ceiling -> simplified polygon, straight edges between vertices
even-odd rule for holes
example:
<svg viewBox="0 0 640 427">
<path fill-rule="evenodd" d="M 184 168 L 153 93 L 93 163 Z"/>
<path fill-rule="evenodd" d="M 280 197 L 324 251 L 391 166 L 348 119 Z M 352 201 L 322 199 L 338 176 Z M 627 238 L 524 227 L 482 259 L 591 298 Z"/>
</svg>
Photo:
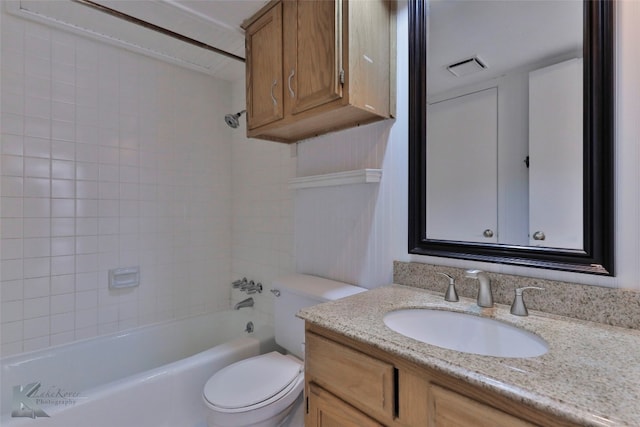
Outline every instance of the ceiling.
<svg viewBox="0 0 640 427">
<path fill-rule="evenodd" d="M 7 8 L 9 12 L 34 20 L 99 39 L 144 54 L 231 81 L 244 80 L 244 63 L 121 19 L 70 0 L 16 0 L 8 3 Z M 177 33 L 244 58 L 244 32 L 240 27 L 241 23 L 266 4 L 266 0 L 92 0 L 96 3 Z"/>
<path fill-rule="evenodd" d="M 519 0 L 515 1 L 493 0 L 429 0 L 428 31 L 428 78 L 427 87 L 431 95 L 498 77 L 508 72 L 529 67 L 533 65 L 543 66 L 582 55 L 583 21 L 583 0 Z M 463 77 L 456 77 L 447 70 L 447 66 L 477 55 L 488 66 L 485 70 Z"/>
</svg>

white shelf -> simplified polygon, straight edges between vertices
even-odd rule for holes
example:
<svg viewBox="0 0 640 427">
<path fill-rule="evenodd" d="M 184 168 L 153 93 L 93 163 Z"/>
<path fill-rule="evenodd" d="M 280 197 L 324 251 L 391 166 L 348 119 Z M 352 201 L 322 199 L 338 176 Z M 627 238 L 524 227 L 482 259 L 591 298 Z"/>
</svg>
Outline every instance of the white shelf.
<svg viewBox="0 0 640 427">
<path fill-rule="evenodd" d="M 369 183 L 379 183 L 382 176 L 382 169 L 361 169 L 350 171 L 333 173 L 295 178 L 289 181 L 289 189 L 298 189 L 322 187 L 356 184 Z"/>
</svg>

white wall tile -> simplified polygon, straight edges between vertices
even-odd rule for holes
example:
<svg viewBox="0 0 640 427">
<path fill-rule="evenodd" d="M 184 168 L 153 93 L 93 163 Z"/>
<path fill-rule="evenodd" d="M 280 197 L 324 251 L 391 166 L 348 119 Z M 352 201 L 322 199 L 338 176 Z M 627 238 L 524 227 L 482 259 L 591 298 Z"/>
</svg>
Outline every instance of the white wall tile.
<svg viewBox="0 0 640 427">
<path fill-rule="evenodd" d="M 21 238 L 24 236 L 26 237 L 24 230 L 24 223 L 25 221 L 21 218 L 5 218 L 2 222 L 3 229 L 2 237 L 7 238 Z"/>
<path fill-rule="evenodd" d="M 51 170 L 50 163 L 49 159 L 25 157 L 24 160 L 24 176 L 30 177 L 45 178 L 49 178 L 51 175 Z"/>
<path fill-rule="evenodd" d="M 1 123 L 3 132 L 8 134 L 19 135 L 23 135 L 24 127 L 24 116 L 16 114 L 7 113 L 3 113 Z"/>
<path fill-rule="evenodd" d="M 51 202 L 49 198 L 25 198 L 23 206 L 25 218 L 49 218 L 51 215 Z"/>
<path fill-rule="evenodd" d="M 44 257 L 40 258 L 24 258 L 24 278 L 37 278 L 42 277 L 49 276 L 51 272 L 51 261 L 50 257 Z"/>
<path fill-rule="evenodd" d="M 6 197 L 2 196 L 0 200 L 0 216 L 3 218 L 18 218 L 23 217 L 23 199 L 18 197 Z M 6 180 L 8 178 L 2 178 L 2 180 Z"/>
<path fill-rule="evenodd" d="M 24 179 L 21 177 L 15 177 L 3 176 L 0 186 L 3 199 L 7 197 L 19 197 L 23 196 Z"/>
<path fill-rule="evenodd" d="M 25 319 L 29 319 L 44 316 L 48 316 L 50 313 L 50 299 L 48 296 L 46 297 L 27 299 L 24 300 L 24 311 L 23 315 Z"/>
<path fill-rule="evenodd" d="M 50 329 L 50 320 L 48 316 L 26 319 L 23 322 L 23 329 L 24 339 L 26 340 L 40 337 L 49 336 Z"/>
<path fill-rule="evenodd" d="M 2 154 L 22 156 L 24 152 L 24 141 L 21 133 L 12 135 L 8 133 L 6 129 L 3 126 L 1 135 L 2 140 L 2 144 L 0 146 Z M 2 114 L 3 120 L 2 124 L 4 125 L 4 118 L 5 114 Z M 2 77 L 4 78 L 4 74 Z"/>
<path fill-rule="evenodd" d="M 24 288 L 23 295 L 25 299 L 45 297 L 50 295 L 50 276 L 45 276 L 41 277 L 26 279 L 24 279 Z"/>
<path fill-rule="evenodd" d="M 2 292 L 4 329 L 9 331 L 7 346 L 3 345 L 2 354 L 61 343 L 187 314 L 229 307 L 227 287 L 231 276 L 231 132 L 220 118 L 231 109 L 231 88 L 228 83 L 70 34 L 17 19 L 2 12 L 2 57 L 12 63 L 2 62 L 2 172 L 0 212 L 2 216 Z M 143 297 L 137 290 L 124 294 L 108 290 L 108 269 L 126 265 L 141 265 Z M 221 291 L 204 292 L 203 277 L 216 278 L 208 283 Z M 225 231 L 211 232 L 211 226 Z M 98 307 L 108 307 L 99 314 Z"/>
<path fill-rule="evenodd" d="M 23 304 L 21 300 L 14 301 L 2 302 L 0 306 L 2 308 L 1 312 L 0 317 L 2 323 L 14 322 L 19 321 L 23 319 Z"/>
<path fill-rule="evenodd" d="M 1 335 L 3 347 L 6 343 L 10 343 L 18 341 L 22 342 L 23 336 L 23 321 L 12 322 L 2 323 L 1 331 Z"/>
<path fill-rule="evenodd" d="M 53 331 L 50 337 L 50 345 L 53 346 L 69 343 L 75 340 L 75 335 L 74 331 L 69 331 L 67 332 L 57 333 L 53 333 Z"/>
<path fill-rule="evenodd" d="M 75 158 L 75 146 L 74 142 L 53 140 L 51 148 L 51 159 L 74 160 Z"/>
<path fill-rule="evenodd" d="M 23 297 L 23 289 L 24 285 L 23 280 L 11 280 L 0 282 L 0 301 L 4 302 L 21 300 Z"/>
<path fill-rule="evenodd" d="M 0 254 L 2 260 L 17 259 L 21 259 L 23 256 L 23 249 L 24 245 L 23 243 L 23 239 L 5 239 L 3 238 L 0 243 Z"/>
<path fill-rule="evenodd" d="M 73 315 L 71 314 L 75 309 L 75 295 L 71 293 L 55 295 L 51 296 L 51 315 L 63 314 L 67 314 L 66 319 L 73 319 Z M 54 328 L 53 317 L 52 315 L 52 333 L 58 333 L 64 331 L 72 330 L 75 326 L 71 320 L 65 328 L 58 327 Z M 61 320 L 64 318 L 60 317 L 57 319 Z"/>
<path fill-rule="evenodd" d="M 70 218 L 75 216 L 76 208 L 76 204 L 75 200 L 71 199 L 51 199 L 51 217 L 58 218 Z"/>
<path fill-rule="evenodd" d="M 59 276 L 51 276 L 51 295 L 67 294 L 75 291 L 75 275 L 63 275 Z"/>
<path fill-rule="evenodd" d="M 73 236 L 75 233 L 75 218 L 51 218 L 51 237 L 64 237 Z"/>
<path fill-rule="evenodd" d="M 55 256 L 51 257 L 51 274 L 55 276 L 60 275 L 69 275 L 75 273 L 75 257 L 72 255 L 65 256 Z"/>
</svg>

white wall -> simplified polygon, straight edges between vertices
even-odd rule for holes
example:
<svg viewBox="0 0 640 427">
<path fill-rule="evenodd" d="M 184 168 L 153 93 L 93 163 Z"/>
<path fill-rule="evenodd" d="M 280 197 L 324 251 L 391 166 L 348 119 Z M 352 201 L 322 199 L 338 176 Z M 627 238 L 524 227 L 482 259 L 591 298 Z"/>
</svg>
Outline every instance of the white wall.
<svg viewBox="0 0 640 427">
<path fill-rule="evenodd" d="M 250 295 L 256 300 L 254 310 L 267 316 L 267 321 L 272 323 L 273 307 L 272 281 L 276 278 L 294 272 L 293 233 L 293 191 L 288 189 L 288 181 L 295 176 L 296 159 L 295 154 L 295 145 L 291 145 L 246 138 L 246 122 L 243 114 L 238 128 L 233 130 L 232 159 L 232 205 L 233 209 L 232 228 L 232 276 L 234 280 L 244 277 L 262 283 L 264 287 L 263 293 Z M 233 85 L 231 112 L 237 112 L 245 107 L 245 82 L 241 81 Z M 232 294 L 232 303 L 248 297 L 235 289 Z"/>
<path fill-rule="evenodd" d="M 408 59 L 406 2 L 399 2 L 398 31 L 398 101 L 397 118 L 394 123 L 370 125 L 305 141 L 299 144 L 298 175 L 346 170 L 359 163 L 363 165 L 367 162 L 365 153 L 375 152 L 377 157 L 373 163 L 383 167 L 382 182 L 376 195 L 364 194 L 373 190 L 339 189 L 328 189 L 320 196 L 328 203 L 338 203 L 348 198 L 345 193 L 363 198 L 360 202 L 354 201 L 348 213 L 340 211 L 337 205 L 333 209 L 313 201 L 296 199 L 296 268 L 302 272 L 309 272 L 370 287 L 391 282 L 392 260 L 413 261 L 461 267 L 477 267 L 492 271 L 589 284 L 640 290 L 640 167 L 640 122 L 636 119 L 640 114 L 640 53 L 636 42 L 640 37 L 640 2 L 628 0 L 618 2 L 617 90 L 616 163 L 616 259 L 617 277 L 613 278 L 432 257 L 415 256 L 407 254 L 407 158 L 408 134 L 407 77 Z M 306 220 L 307 213 L 313 215 L 313 203 L 324 210 L 318 213 L 321 218 L 330 213 L 342 226 L 336 227 L 328 218 L 321 222 L 317 218 Z M 360 160 L 343 163 L 354 155 Z"/>
<path fill-rule="evenodd" d="M 1 13 L 2 156 L 1 183 L 1 289 L 2 355 L 20 352 L 106 333 L 179 316 L 229 307 L 231 270 L 231 132 L 222 119 L 232 108 L 230 83 Z M 107 271 L 112 268 L 140 265 L 141 283 L 138 289 L 110 291 L 107 286 Z"/>
</svg>

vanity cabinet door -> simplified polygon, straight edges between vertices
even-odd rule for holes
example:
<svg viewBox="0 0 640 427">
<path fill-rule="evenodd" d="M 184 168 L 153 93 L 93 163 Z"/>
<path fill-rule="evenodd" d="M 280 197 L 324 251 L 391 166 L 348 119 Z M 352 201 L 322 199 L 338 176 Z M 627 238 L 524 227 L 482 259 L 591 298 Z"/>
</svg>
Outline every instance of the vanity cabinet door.
<svg viewBox="0 0 640 427">
<path fill-rule="evenodd" d="M 394 369 L 392 365 L 314 334 L 306 333 L 306 363 L 305 376 L 311 381 L 316 383 L 336 396 L 349 402 L 377 419 L 393 419 L 394 405 Z"/>
<path fill-rule="evenodd" d="M 295 52 L 287 52 L 287 59 L 293 63 L 286 69 L 288 90 L 293 105 L 292 113 L 296 114 L 341 98 L 342 94 L 342 87 L 340 81 L 340 72 L 342 68 L 341 29 L 342 1 L 299 1 L 294 3 L 295 13 L 286 24 L 296 28 L 295 47 Z"/>
<path fill-rule="evenodd" d="M 309 384 L 308 407 L 308 412 L 306 416 L 305 423 L 305 427 L 383 427 L 379 423 L 316 385 L 317 384 Z"/>
<path fill-rule="evenodd" d="M 284 115 L 283 82 L 282 62 L 283 58 L 283 5 L 279 2 L 259 19 L 246 29 L 246 45 L 247 123 L 250 130 L 282 119 Z"/>
<path fill-rule="evenodd" d="M 436 385 L 431 385 L 428 398 L 429 414 L 429 427 L 535 427 L 535 425 L 496 409 Z"/>
</svg>

